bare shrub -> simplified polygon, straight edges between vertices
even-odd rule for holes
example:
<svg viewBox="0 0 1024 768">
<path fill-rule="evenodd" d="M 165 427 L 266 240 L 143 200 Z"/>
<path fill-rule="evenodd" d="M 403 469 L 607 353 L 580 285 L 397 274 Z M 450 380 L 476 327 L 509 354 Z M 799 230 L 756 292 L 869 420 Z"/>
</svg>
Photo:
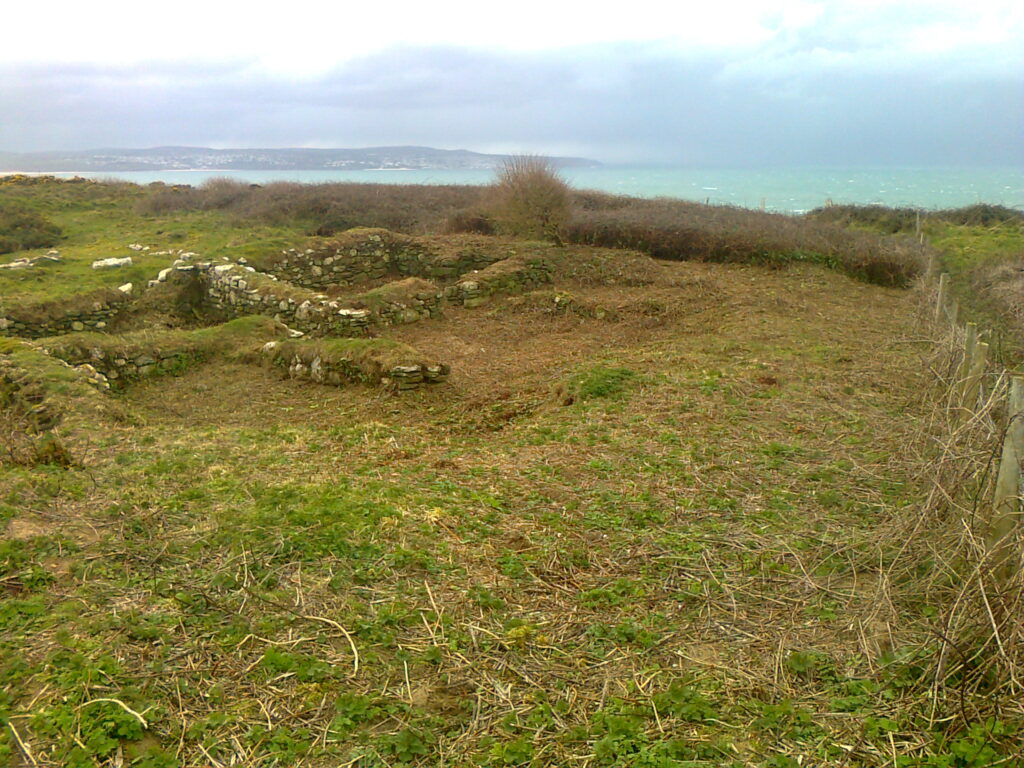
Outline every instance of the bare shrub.
<svg viewBox="0 0 1024 768">
<path fill-rule="evenodd" d="M 849 204 L 825 206 L 809 211 L 806 216 L 817 221 L 840 224 L 844 226 L 862 226 L 886 233 L 915 232 L 919 221 L 936 221 L 947 224 L 983 226 L 1024 223 L 1024 211 L 995 204 L 979 203 L 959 208 L 932 210 L 907 207 L 892 207 L 881 205 L 861 205 Z"/>
<path fill-rule="evenodd" d="M 484 212 L 473 210 L 466 210 L 453 213 L 445 220 L 444 234 L 474 234 L 491 235 L 495 234 L 494 224 Z"/>
<path fill-rule="evenodd" d="M 1003 322 L 1007 324 L 1018 337 L 1024 336 L 1024 251 L 994 263 L 979 265 L 972 273 L 972 292 L 985 308 L 991 311 Z"/>
<path fill-rule="evenodd" d="M 497 178 L 493 187 L 490 209 L 492 218 L 499 233 L 523 237 L 561 242 L 561 234 L 571 215 L 571 197 L 569 185 L 561 178 L 549 160 L 538 156 L 521 155 L 509 158 L 497 172 Z"/>
<path fill-rule="evenodd" d="M 39 213 L 25 206 L 0 201 L 0 253 L 10 252 L 52 246 L 58 242 L 62 234 L 61 229 Z"/>
<path fill-rule="evenodd" d="M 214 178 L 200 188 L 151 185 L 136 207 L 143 214 L 161 214 L 176 210 L 220 210 L 242 221 L 277 226 L 300 227 L 310 235 L 331 236 L 354 227 L 375 227 L 408 234 L 460 233 L 495 234 L 640 250 L 656 258 L 779 264 L 795 261 L 814 262 L 838 268 L 876 284 L 906 286 L 924 269 L 926 250 L 909 239 L 899 239 L 819 221 L 815 216 L 795 217 L 724 206 L 710 206 L 671 198 L 639 199 L 592 191 L 572 191 L 544 158 L 531 157 L 511 158 L 491 187 L 456 185 L 398 185 L 346 183 L 305 184 L 290 182 L 250 185 Z"/>
<path fill-rule="evenodd" d="M 176 211 L 184 211 L 199 210 L 202 206 L 202 193 L 197 189 L 189 186 L 179 185 L 168 186 L 161 183 L 149 185 L 144 196 L 135 203 L 135 211 L 143 215 L 160 215 Z"/>
<path fill-rule="evenodd" d="M 459 212 L 479 207 L 483 188 L 463 185 L 399 185 L 344 183 L 307 184 L 292 182 L 275 182 L 264 185 L 250 185 L 227 179 L 211 179 L 199 188 L 152 186 L 136 207 L 140 213 L 153 215 L 178 210 L 221 210 L 243 221 L 282 226 L 301 226 L 310 234 L 327 236 L 355 227 L 376 227 L 413 234 L 436 233 L 445 230 L 447 220 Z"/>
<path fill-rule="evenodd" d="M 648 199 L 626 198 L 589 192 L 576 195 L 577 204 L 572 221 L 563 231 L 566 241 L 599 246 L 636 249 L 661 259 L 736 262 L 785 263 L 799 261 L 819 263 L 839 268 L 859 278 L 882 285 L 906 286 L 922 272 L 925 262 L 925 250 L 909 239 L 886 238 L 873 233 L 853 231 L 800 218 L 725 206 L 710 206 L 670 198 Z"/>
<path fill-rule="evenodd" d="M 250 184 L 225 177 L 206 179 L 199 189 L 202 208 L 208 209 L 226 209 L 244 200 L 250 193 Z"/>
</svg>

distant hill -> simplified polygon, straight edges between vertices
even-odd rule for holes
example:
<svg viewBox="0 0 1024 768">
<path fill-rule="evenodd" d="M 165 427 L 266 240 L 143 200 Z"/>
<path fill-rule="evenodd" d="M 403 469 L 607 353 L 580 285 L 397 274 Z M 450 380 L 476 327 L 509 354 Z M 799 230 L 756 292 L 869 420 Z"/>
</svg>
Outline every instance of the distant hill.
<svg viewBox="0 0 1024 768">
<path fill-rule="evenodd" d="M 90 172 L 192 170 L 365 170 L 400 169 L 434 170 L 439 169 L 494 169 L 509 156 L 478 153 L 465 150 L 444 150 L 425 147 L 390 147 L 319 149 L 219 149 L 188 147 L 163 147 L 144 149 L 105 149 L 25 153 L 21 154 L 0 152 L 0 171 L 47 172 L 74 171 Z M 601 165 L 595 160 L 569 157 L 549 157 L 556 167 L 592 167 Z"/>
</svg>

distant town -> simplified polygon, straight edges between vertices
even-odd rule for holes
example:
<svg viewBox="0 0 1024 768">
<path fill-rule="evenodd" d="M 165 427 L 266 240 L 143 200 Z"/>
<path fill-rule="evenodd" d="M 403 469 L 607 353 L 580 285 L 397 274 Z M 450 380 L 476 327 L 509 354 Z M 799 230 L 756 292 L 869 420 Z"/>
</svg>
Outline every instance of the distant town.
<svg viewBox="0 0 1024 768">
<path fill-rule="evenodd" d="M 26 153 L 0 153 L 0 171 L 41 172 L 75 172 L 193 170 L 379 170 L 492 169 L 502 164 L 509 156 L 474 152 L 466 150 L 446 150 L 415 146 L 391 147 L 319 149 L 290 148 L 278 149 L 219 149 L 188 147 L 163 147 L 144 149 L 107 149 Z M 598 161 L 571 157 L 549 157 L 556 167 L 592 167 L 601 165 Z"/>
</svg>

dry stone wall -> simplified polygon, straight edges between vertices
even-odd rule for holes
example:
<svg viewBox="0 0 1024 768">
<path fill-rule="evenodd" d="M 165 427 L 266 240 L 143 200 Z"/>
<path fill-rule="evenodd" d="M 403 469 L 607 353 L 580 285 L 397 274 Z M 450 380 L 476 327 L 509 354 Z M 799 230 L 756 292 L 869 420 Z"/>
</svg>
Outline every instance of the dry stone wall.
<svg viewBox="0 0 1024 768">
<path fill-rule="evenodd" d="M 482 270 L 467 274 L 459 281 L 445 290 L 445 296 L 449 301 L 468 307 L 476 307 L 487 303 L 495 294 L 513 294 L 526 292 L 551 281 L 551 269 L 548 263 L 540 259 L 529 259 L 513 257 L 495 263 Z"/>
<path fill-rule="evenodd" d="M 406 358 L 403 362 L 395 362 L 393 353 L 384 352 L 383 359 L 375 357 L 372 353 L 328 354 L 315 343 L 273 341 L 263 345 L 262 352 L 265 360 L 271 364 L 285 368 L 291 378 L 339 387 L 355 383 L 378 385 L 397 391 L 406 391 L 446 381 L 450 373 L 449 365 L 440 363 L 424 363 L 417 360 L 418 354 L 408 347 Z"/>
<path fill-rule="evenodd" d="M 382 230 L 353 229 L 320 249 L 286 251 L 270 262 L 263 273 L 244 263 L 194 263 L 194 253 L 178 253 L 175 262 L 150 282 L 150 288 L 169 281 L 199 299 L 199 304 L 227 318 L 255 315 L 273 316 L 293 329 L 316 336 L 357 337 L 367 335 L 373 325 L 395 325 L 439 316 L 446 301 L 472 308 L 484 304 L 496 293 L 522 293 L 551 280 L 550 268 L 542 259 L 521 257 L 500 258 L 509 251 L 474 242 L 451 248 L 441 255 L 427 237 L 419 239 Z M 66 306 L 50 304 L 0 310 L 0 335 L 40 338 L 84 331 L 103 331 L 132 300 L 130 283 L 117 290 L 105 290 L 72 299 Z M 368 292 L 334 300 L 314 290 L 329 285 L 354 284 L 381 279 L 389 275 L 405 277 Z M 139 364 L 140 373 L 124 363 L 108 369 L 116 375 L 143 375 L 153 363 Z M 449 284 L 444 289 L 426 278 Z"/>
<path fill-rule="evenodd" d="M 79 346 L 66 346 L 49 351 L 52 355 L 79 369 L 99 387 L 120 388 L 134 381 L 156 375 L 172 373 L 184 369 L 193 363 L 196 358 L 191 352 L 185 350 L 164 352 L 140 348 L 111 350 L 93 346 L 83 345 Z"/>
<path fill-rule="evenodd" d="M 288 326 L 306 333 L 336 336 L 357 336 L 366 334 L 370 321 L 370 311 L 346 308 L 322 295 L 313 293 L 260 273 L 245 265 L 229 263 L 220 265 L 200 264 L 177 268 L 183 271 L 193 269 L 197 278 L 202 281 L 206 300 L 213 308 L 230 317 L 259 314 L 277 317 Z"/>
<path fill-rule="evenodd" d="M 453 253 L 439 254 L 430 245 L 415 238 L 380 229 L 354 229 L 342 234 L 339 238 L 315 249 L 283 251 L 266 265 L 265 272 L 302 287 L 321 290 L 330 285 L 351 285 L 383 279 L 388 276 L 452 280 L 469 271 L 482 269 L 503 258 L 501 254 L 473 248 L 465 248 Z"/>
<path fill-rule="evenodd" d="M 109 291 L 105 290 L 70 300 L 64 309 L 51 303 L 14 308 L 0 308 L 0 335 L 15 336 L 29 338 L 38 338 L 80 331 L 105 329 L 111 321 L 128 306 L 131 297 L 129 293 L 118 290 Z"/>
</svg>

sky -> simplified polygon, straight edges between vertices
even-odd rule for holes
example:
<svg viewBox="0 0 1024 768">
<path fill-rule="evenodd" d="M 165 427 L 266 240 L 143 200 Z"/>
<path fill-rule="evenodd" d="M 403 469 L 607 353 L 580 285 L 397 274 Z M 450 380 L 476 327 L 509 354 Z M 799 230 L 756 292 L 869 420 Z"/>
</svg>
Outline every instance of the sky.
<svg viewBox="0 0 1024 768">
<path fill-rule="evenodd" d="M 459 1 L 347 3 L 300 0 L 257 7 L 210 0 L 180 0 L 174 4 L 115 0 L 51 0 L 46 3 L 18 3 L 6 9 L 0 39 L 0 151 L 17 152 L 176 145 L 222 147 L 351 147 L 396 145 L 583 156 L 611 163 L 661 163 L 697 166 L 829 165 L 902 166 L 1024 165 L 1024 4 L 1017 0 L 674 0 L 632 0 L 602 12 L 595 3 L 524 0 L 512 7 Z"/>
</svg>

